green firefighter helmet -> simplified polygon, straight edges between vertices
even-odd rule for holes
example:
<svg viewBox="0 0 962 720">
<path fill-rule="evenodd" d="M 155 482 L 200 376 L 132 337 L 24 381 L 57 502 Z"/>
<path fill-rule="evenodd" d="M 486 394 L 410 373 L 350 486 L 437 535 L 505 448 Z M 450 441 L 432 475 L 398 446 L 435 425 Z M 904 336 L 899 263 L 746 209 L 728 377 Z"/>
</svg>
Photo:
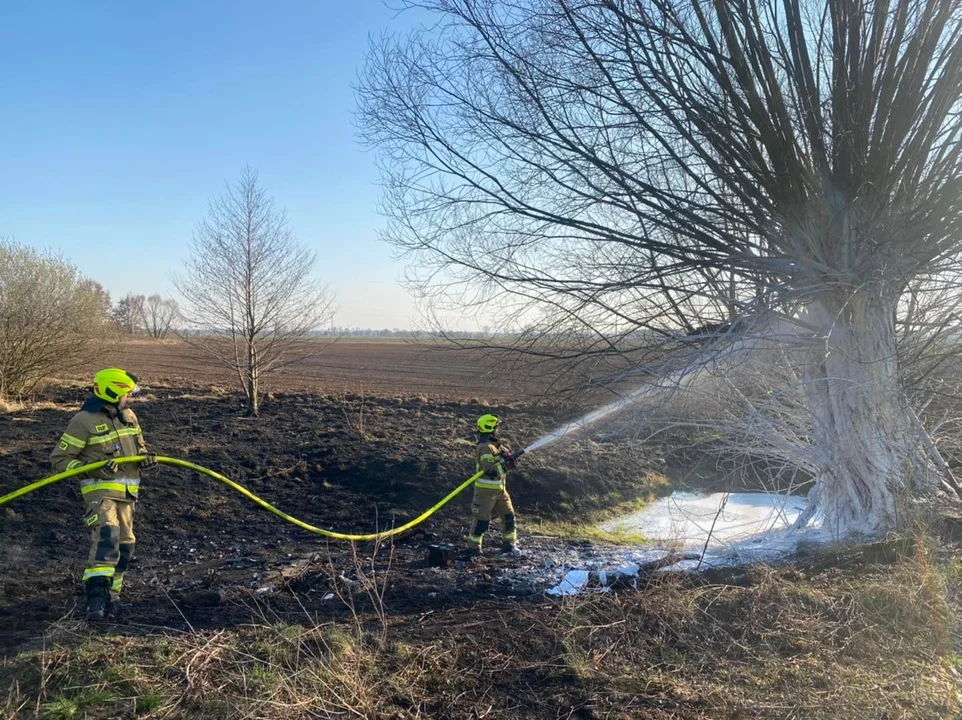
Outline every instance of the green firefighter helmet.
<svg viewBox="0 0 962 720">
<path fill-rule="evenodd" d="M 495 430 L 501 422 L 499 418 L 491 414 L 485 414 L 478 419 L 477 426 L 478 431 L 485 434 L 489 434 L 495 431 Z"/>
<path fill-rule="evenodd" d="M 100 371 L 95 375 L 93 389 L 94 395 L 102 400 L 112 403 L 116 403 L 124 396 L 137 392 L 137 378 L 124 370 L 116 368 L 109 368 Z"/>
</svg>

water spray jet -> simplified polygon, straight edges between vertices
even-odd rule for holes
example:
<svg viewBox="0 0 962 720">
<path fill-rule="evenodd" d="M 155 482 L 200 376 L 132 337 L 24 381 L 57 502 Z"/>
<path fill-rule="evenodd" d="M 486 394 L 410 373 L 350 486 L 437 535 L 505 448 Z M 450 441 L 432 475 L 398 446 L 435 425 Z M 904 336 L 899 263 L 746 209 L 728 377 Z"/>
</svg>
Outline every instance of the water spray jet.
<svg viewBox="0 0 962 720">
<path fill-rule="evenodd" d="M 642 385 L 624 396 L 602 407 L 592 411 L 575 420 L 568 423 L 543 436 L 526 447 L 523 452 L 531 452 L 542 448 L 553 443 L 578 430 L 583 430 L 600 420 L 613 414 L 642 397 L 660 388 L 650 385 Z"/>
</svg>

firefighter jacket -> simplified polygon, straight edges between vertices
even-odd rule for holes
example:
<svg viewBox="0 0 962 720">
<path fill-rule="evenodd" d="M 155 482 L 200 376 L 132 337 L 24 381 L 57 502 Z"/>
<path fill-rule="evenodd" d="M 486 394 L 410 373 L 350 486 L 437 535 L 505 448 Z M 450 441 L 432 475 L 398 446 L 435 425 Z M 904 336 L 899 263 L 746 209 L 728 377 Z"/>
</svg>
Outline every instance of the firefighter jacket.
<svg viewBox="0 0 962 720">
<path fill-rule="evenodd" d="M 115 406 L 92 396 L 71 420 L 50 458 L 52 466 L 57 473 L 95 462 L 116 458 L 146 454 L 147 450 L 136 415 L 131 409 L 120 410 Z M 81 491 L 86 502 L 106 498 L 131 501 L 137 499 L 141 474 L 139 465 L 134 463 L 121 464 L 114 475 L 99 469 L 80 476 Z"/>
<path fill-rule="evenodd" d="M 477 446 L 477 467 L 476 472 L 485 472 L 483 476 L 476 481 L 476 488 L 503 489 L 506 475 L 506 471 L 503 462 L 503 456 L 509 454 L 508 448 L 502 445 L 500 440 L 488 434 L 481 434 Z"/>
</svg>

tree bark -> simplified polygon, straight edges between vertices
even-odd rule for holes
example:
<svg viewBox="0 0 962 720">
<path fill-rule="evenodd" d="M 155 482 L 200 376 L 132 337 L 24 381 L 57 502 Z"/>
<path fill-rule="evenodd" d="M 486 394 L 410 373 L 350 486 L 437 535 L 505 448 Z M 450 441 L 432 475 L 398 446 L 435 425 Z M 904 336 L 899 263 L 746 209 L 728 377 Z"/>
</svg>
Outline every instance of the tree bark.
<svg viewBox="0 0 962 720">
<path fill-rule="evenodd" d="M 248 407 L 250 415 L 255 417 L 259 415 L 258 362 L 257 348 L 254 339 L 249 339 L 248 344 L 247 385 Z"/>
<path fill-rule="evenodd" d="M 846 297 L 837 294 L 816 300 L 806 308 L 805 320 L 817 329 L 807 385 L 813 415 L 814 441 L 821 451 L 813 503 L 817 500 L 826 527 L 839 537 L 858 532 L 872 533 L 897 527 L 903 518 L 910 480 L 909 468 L 925 467 L 915 462 L 913 449 L 907 441 L 907 414 L 898 379 L 893 299 L 860 290 Z"/>
</svg>

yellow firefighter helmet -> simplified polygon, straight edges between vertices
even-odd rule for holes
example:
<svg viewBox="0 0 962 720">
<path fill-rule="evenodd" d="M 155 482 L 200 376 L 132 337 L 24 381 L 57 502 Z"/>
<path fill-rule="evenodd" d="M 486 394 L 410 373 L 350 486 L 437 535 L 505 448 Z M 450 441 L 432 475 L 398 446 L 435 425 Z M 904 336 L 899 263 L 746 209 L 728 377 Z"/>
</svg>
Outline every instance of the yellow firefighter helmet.
<svg viewBox="0 0 962 720">
<path fill-rule="evenodd" d="M 110 368 L 99 371 L 95 376 L 93 389 L 94 395 L 102 400 L 112 403 L 116 403 L 126 395 L 137 392 L 137 378 L 124 370 L 115 368 Z"/>
<path fill-rule="evenodd" d="M 482 433 L 489 434 L 493 432 L 501 422 L 499 418 L 491 414 L 485 414 L 478 419 L 477 424 L 478 431 Z"/>
</svg>

